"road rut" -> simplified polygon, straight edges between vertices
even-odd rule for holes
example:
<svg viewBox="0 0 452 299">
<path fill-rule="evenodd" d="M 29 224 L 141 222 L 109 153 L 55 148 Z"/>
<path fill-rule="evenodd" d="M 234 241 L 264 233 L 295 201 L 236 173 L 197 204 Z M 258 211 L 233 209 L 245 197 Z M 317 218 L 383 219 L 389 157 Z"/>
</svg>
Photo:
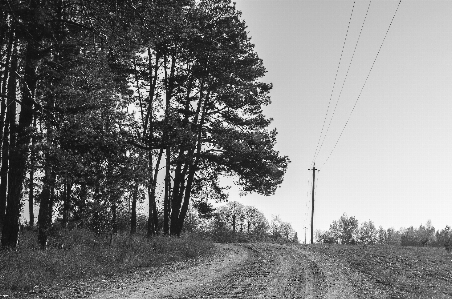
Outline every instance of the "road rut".
<svg viewBox="0 0 452 299">
<path fill-rule="evenodd" d="M 345 266 L 323 255 L 305 250 L 300 246 L 284 245 L 265 243 L 258 243 L 254 244 L 218 244 L 214 258 L 199 264 L 172 271 L 164 271 L 155 275 L 150 275 L 148 280 L 118 289 L 105 291 L 90 297 L 98 299 L 125 298 L 253 298 L 355 298 L 352 285 L 347 278 Z"/>
</svg>

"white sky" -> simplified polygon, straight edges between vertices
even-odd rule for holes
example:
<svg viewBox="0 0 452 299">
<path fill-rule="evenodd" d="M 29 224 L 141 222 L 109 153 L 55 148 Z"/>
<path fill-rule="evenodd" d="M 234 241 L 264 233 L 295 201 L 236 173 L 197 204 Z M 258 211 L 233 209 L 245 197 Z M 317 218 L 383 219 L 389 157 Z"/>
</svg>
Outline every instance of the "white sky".
<svg viewBox="0 0 452 299">
<path fill-rule="evenodd" d="M 418 226 L 430 219 L 437 230 L 452 224 L 452 19 L 452 1 L 427 1 L 403 0 L 401 5 L 366 85 L 348 124 L 335 150 L 326 164 L 324 164 L 349 116 L 399 1 L 373 0 L 358 47 L 329 131 L 316 162 L 320 172 L 316 174 L 316 199 L 314 229 L 326 230 L 331 222 L 338 219 L 344 212 L 362 222 L 370 219 L 384 228 Z M 279 215 L 297 230 L 300 240 L 304 239 L 303 227 L 307 226 L 309 231 L 312 172 L 312 161 L 327 109 L 352 7 L 354 1 L 236 0 L 237 8 L 242 12 L 257 52 L 263 60 L 268 72 L 264 80 L 273 83 L 272 105 L 265 109 L 266 115 L 274 118 L 274 126 L 279 130 L 277 149 L 292 160 L 281 188 L 271 197 L 252 195 L 240 198 L 237 191 L 231 192 L 230 200 L 237 200 L 247 205 L 254 205 L 268 216 Z M 356 1 L 356 3 L 329 111 L 330 117 L 338 96 L 369 1 Z"/>
</svg>

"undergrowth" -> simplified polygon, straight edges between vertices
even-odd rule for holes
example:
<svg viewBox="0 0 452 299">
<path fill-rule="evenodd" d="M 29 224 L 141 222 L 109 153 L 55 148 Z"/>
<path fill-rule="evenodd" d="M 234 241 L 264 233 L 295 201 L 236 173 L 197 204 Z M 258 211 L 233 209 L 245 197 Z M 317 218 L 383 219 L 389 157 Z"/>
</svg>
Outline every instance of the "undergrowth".
<svg viewBox="0 0 452 299">
<path fill-rule="evenodd" d="M 49 242 L 48 250 L 40 250 L 37 244 L 37 233 L 32 231 L 25 231 L 21 234 L 19 246 L 16 251 L 0 251 L 0 293 L 19 292 L 27 292 L 38 286 L 50 285 L 68 281 L 100 276 L 108 277 L 126 272 L 141 267 L 156 267 L 173 262 L 196 258 L 204 254 L 210 253 L 213 246 L 212 242 L 194 234 L 186 235 L 179 238 L 164 236 L 149 237 L 138 235 L 119 234 L 114 236 L 104 235 L 97 235 L 87 230 L 78 229 L 74 230 L 60 230 Z"/>
</svg>

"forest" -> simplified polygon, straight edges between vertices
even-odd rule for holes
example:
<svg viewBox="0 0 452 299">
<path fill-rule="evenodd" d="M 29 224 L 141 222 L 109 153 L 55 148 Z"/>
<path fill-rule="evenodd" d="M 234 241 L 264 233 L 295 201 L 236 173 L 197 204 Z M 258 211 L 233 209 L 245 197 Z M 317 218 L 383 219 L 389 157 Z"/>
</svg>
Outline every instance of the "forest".
<svg viewBox="0 0 452 299">
<path fill-rule="evenodd" d="M 0 121 L 1 161 L 0 178 L 0 219 L 2 248 L 16 249 L 19 241 L 20 215 L 24 205 L 28 205 L 28 227 L 37 228 L 39 248 L 45 249 L 55 221 L 63 228 L 84 228 L 96 233 L 116 233 L 125 207 L 130 204 L 130 234 L 137 231 L 137 201 L 149 200 L 145 233 L 150 237 L 158 234 L 180 236 L 191 204 L 203 214 L 212 210 L 211 203 L 227 200 L 227 187 L 220 182 L 223 177 L 232 178 L 244 193 L 254 192 L 271 196 L 283 180 L 290 159 L 274 149 L 277 133 L 261 109 L 271 103 L 269 92 L 273 85 L 261 81 L 266 71 L 250 40 L 240 13 L 229 0 L 52 0 L 2 0 L 0 6 L 0 92 L 1 98 Z M 34 215 L 34 206 L 39 207 L 38 216 Z"/>
</svg>

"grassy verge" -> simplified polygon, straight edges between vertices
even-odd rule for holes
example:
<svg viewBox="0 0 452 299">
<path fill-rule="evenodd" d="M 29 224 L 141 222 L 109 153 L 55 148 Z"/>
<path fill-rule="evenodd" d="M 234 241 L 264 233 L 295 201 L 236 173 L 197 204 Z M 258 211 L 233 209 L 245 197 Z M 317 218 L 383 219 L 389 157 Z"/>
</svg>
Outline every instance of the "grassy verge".
<svg viewBox="0 0 452 299">
<path fill-rule="evenodd" d="M 86 230 L 78 230 L 66 231 L 62 230 L 57 236 L 52 239 L 48 250 L 43 251 L 38 249 L 37 242 L 37 236 L 35 232 L 26 231 L 21 236 L 20 245 L 17 251 L 6 251 L 0 252 L 0 295 L 29 292 L 37 287 L 41 287 L 54 285 L 69 281 L 101 276 L 109 277 L 130 271 L 137 268 L 146 267 L 155 267 L 174 262 L 192 259 L 211 252 L 213 247 L 212 242 L 195 235 L 189 235 L 178 238 L 160 236 L 151 238 L 138 235 L 131 237 L 127 234 L 114 236 L 110 246 L 110 237 L 96 235 Z"/>
<path fill-rule="evenodd" d="M 448 298 L 452 297 L 452 255 L 441 248 L 417 247 L 383 246 L 357 246 L 335 245 L 316 245 L 312 246 L 308 246 L 309 250 L 320 252 L 337 260 L 342 261 L 353 270 L 357 271 L 362 274 L 366 283 L 370 283 L 375 291 L 374 294 L 383 293 L 388 294 L 389 298 Z M 354 286 L 358 289 L 357 295 L 361 298 L 381 298 L 377 296 L 371 296 L 365 292 L 360 292 L 359 287 L 359 282 Z"/>
</svg>

